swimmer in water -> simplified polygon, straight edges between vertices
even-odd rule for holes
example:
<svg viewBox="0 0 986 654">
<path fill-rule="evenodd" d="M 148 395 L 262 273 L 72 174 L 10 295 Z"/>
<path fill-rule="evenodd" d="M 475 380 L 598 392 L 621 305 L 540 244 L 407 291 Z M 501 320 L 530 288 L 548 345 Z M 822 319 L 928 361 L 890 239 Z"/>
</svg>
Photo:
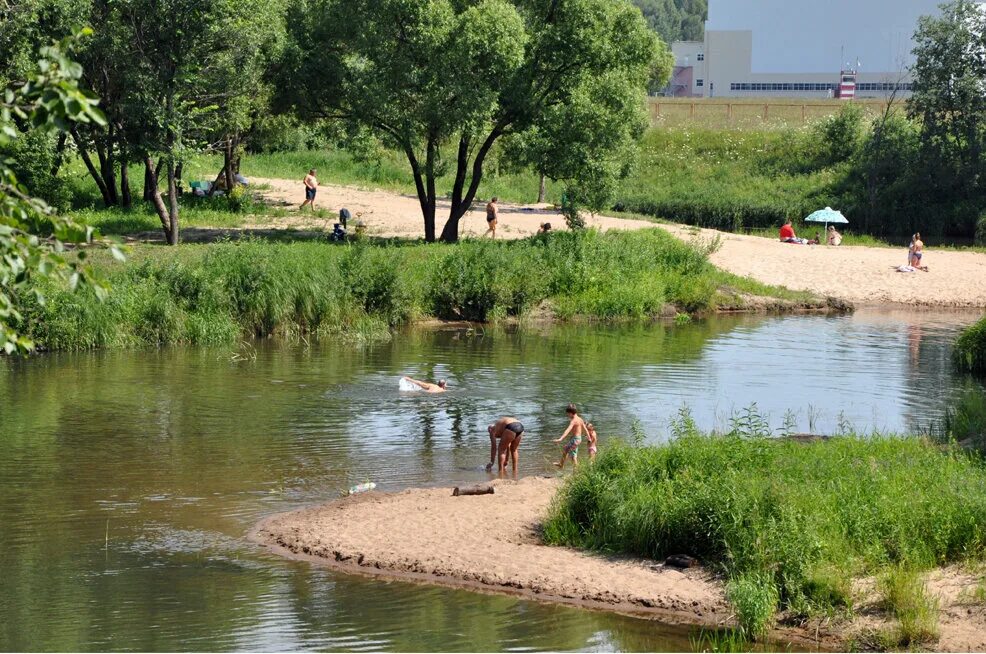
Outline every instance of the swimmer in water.
<svg viewBox="0 0 986 654">
<path fill-rule="evenodd" d="M 443 379 L 439 380 L 437 384 L 416 380 L 407 376 L 406 375 L 403 379 L 429 393 L 443 393 L 447 391 L 447 382 Z"/>
</svg>

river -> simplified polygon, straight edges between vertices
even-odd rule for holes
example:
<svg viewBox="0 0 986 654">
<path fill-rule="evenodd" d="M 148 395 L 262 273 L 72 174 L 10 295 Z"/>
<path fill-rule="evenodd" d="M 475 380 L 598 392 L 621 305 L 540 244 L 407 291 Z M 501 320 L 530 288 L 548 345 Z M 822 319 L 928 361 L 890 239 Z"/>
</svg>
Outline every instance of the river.
<svg viewBox="0 0 986 654">
<path fill-rule="evenodd" d="M 412 329 L 383 344 L 265 341 L 222 347 L 56 354 L 0 362 L 0 650 L 403 650 L 407 651 L 668 650 L 689 648 L 688 632 L 637 619 L 482 594 L 352 577 L 273 556 L 244 537 L 264 515 L 330 499 L 352 484 L 373 480 L 383 490 L 484 479 L 489 446 L 484 426 L 504 412 L 519 415 L 529 430 L 521 451 L 522 474 L 546 473 L 559 450 L 549 441 L 564 429 L 564 405 L 574 401 L 599 428 L 602 449 L 608 439 L 638 428 L 651 442 L 668 438 L 672 420 L 685 405 L 701 428 L 728 429 L 733 415 L 753 404 L 772 427 L 831 434 L 848 429 L 891 432 L 920 428 L 938 417 L 947 399 L 978 382 L 953 373 L 949 346 L 960 328 L 974 322 L 980 314 L 867 310 L 845 317 L 721 317 L 683 325 L 567 326 L 475 330 L 463 328 Z M 399 394 L 396 383 L 401 375 L 449 379 L 448 395 Z"/>
</svg>

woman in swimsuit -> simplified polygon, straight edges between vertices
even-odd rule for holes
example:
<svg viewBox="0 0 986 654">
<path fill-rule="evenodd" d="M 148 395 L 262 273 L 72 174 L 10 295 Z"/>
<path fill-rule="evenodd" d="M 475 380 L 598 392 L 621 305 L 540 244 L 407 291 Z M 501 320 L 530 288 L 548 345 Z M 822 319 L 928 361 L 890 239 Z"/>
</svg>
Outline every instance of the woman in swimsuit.
<svg viewBox="0 0 986 654">
<path fill-rule="evenodd" d="M 498 209 L 497 205 L 498 199 L 497 197 L 492 197 L 490 202 L 487 204 L 486 209 L 488 228 L 487 234 L 490 234 L 492 239 L 496 239 L 496 229 L 498 221 Z"/>
<path fill-rule="evenodd" d="M 563 469 L 566 459 L 572 457 L 573 466 L 577 467 L 578 463 L 577 456 L 578 452 L 578 448 L 586 431 L 586 424 L 582 418 L 578 415 L 577 410 L 574 404 L 569 404 L 566 408 L 566 413 L 570 419 L 569 426 L 560 438 L 554 440 L 555 443 L 562 442 L 571 432 L 572 436 L 570 440 L 563 448 L 563 452 L 560 461 L 555 463 L 556 467 Z"/>
<path fill-rule="evenodd" d="M 491 447 L 490 463 L 486 466 L 488 472 L 493 469 L 494 461 L 498 461 L 498 473 L 505 473 L 508 456 L 512 461 L 512 472 L 516 475 L 518 464 L 518 449 L 525 430 L 523 425 L 516 417 L 506 416 L 487 426 L 490 437 Z M 499 438 L 499 445 L 496 443 Z"/>
<path fill-rule="evenodd" d="M 922 269 L 923 246 L 924 246 L 920 233 L 915 233 L 912 240 L 911 247 L 911 266 L 917 269 Z"/>
</svg>

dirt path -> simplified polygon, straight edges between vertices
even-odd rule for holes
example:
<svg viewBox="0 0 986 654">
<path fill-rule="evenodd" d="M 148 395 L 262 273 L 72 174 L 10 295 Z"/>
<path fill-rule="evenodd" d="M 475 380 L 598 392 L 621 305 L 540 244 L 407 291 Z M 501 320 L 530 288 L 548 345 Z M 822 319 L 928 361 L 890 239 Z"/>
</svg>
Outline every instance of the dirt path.
<svg viewBox="0 0 986 654">
<path fill-rule="evenodd" d="M 531 596 L 541 599 L 624 612 L 653 614 L 670 623 L 719 624 L 729 616 L 720 584 L 699 568 L 681 572 L 647 560 L 596 556 L 571 549 L 541 545 L 537 532 L 560 480 L 530 477 L 517 481 L 497 481 L 495 495 L 452 497 L 450 489 L 414 489 L 395 494 L 372 493 L 268 518 L 256 529 L 255 539 L 286 553 L 314 558 L 349 572 L 359 572 L 467 588 Z"/>
<path fill-rule="evenodd" d="M 657 225 L 686 240 L 720 238 L 721 248 L 712 257 L 712 262 L 724 270 L 769 284 L 835 297 L 859 304 L 882 304 L 889 303 L 949 307 L 986 307 L 986 254 L 963 251 L 935 250 L 933 244 L 926 250 L 925 261 L 932 272 L 898 273 L 894 268 L 906 261 L 905 248 L 795 246 L 764 238 L 674 225 Z M 370 233 L 381 236 L 420 238 L 423 232 L 420 208 L 415 197 L 377 190 L 371 191 L 350 187 L 322 185 L 319 191 L 319 206 L 335 211 L 344 206 L 365 222 Z M 523 238 L 535 233 L 542 222 L 551 222 L 553 229 L 565 229 L 564 217 L 545 205 L 520 205 L 502 204 L 499 234 L 506 238 Z M 274 203 L 296 209 L 300 201 L 300 183 L 286 180 L 254 179 L 271 188 L 264 194 Z M 656 223 L 603 216 L 588 218 L 588 225 L 602 230 L 653 228 Z M 486 231 L 485 212 L 480 204 L 462 220 L 462 236 L 480 236 Z M 289 217 L 276 219 L 277 226 L 303 229 L 318 226 L 332 228 L 321 221 L 293 212 Z M 446 203 L 438 208 L 440 217 L 448 211 Z M 247 227 L 272 227 L 269 222 Z"/>
</svg>

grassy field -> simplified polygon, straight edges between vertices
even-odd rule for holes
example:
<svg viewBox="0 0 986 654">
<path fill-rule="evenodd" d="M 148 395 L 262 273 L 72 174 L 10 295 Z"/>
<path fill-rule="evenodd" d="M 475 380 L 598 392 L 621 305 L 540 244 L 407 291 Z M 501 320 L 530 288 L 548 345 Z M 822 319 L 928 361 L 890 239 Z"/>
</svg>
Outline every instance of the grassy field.
<svg viewBox="0 0 986 654">
<path fill-rule="evenodd" d="M 799 303 L 811 302 L 810 296 L 767 286 L 720 271 L 708 262 L 707 253 L 656 229 L 633 232 L 562 232 L 514 242 L 475 240 L 453 245 L 367 240 L 354 243 L 248 241 L 170 247 L 143 245 L 132 248 L 127 263 L 112 262 L 107 255 L 94 252 L 95 266 L 112 284 L 108 301 L 98 302 L 87 292 L 73 293 L 61 288 L 42 287 L 48 300 L 42 305 L 28 297 L 24 323 L 18 326 L 41 346 L 50 349 L 78 349 L 176 343 L 214 343 L 270 334 L 340 334 L 362 338 L 387 337 L 390 327 L 425 318 L 490 321 L 539 313 L 560 318 L 643 319 L 665 313 L 669 307 L 688 314 L 744 305 L 747 295 L 766 296 Z"/>
<path fill-rule="evenodd" d="M 651 97 L 648 102 L 652 126 L 665 128 L 680 127 L 722 130 L 727 129 L 741 129 L 759 131 L 765 129 L 782 129 L 801 126 L 824 119 L 839 112 L 846 102 L 838 99 L 766 98 L 685 98 Z M 866 99 L 855 102 L 871 117 L 875 117 L 884 111 L 887 102 L 879 99 Z"/>
<path fill-rule="evenodd" d="M 851 614 L 854 604 L 853 579 L 875 576 L 882 603 L 898 624 L 883 636 L 887 647 L 911 646 L 934 638 L 937 628 L 937 605 L 925 592 L 920 572 L 951 562 L 982 559 L 986 548 L 986 474 L 979 459 L 916 437 L 847 436 L 809 444 L 767 437 L 753 412 L 736 417 L 734 432 L 720 436 L 700 435 L 686 415 L 676 426 L 675 440 L 657 447 L 609 447 L 593 466 L 584 466 L 566 483 L 544 531 L 547 541 L 608 552 L 623 552 L 659 559 L 671 554 L 690 553 L 727 578 L 727 593 L 745 635 L 764 635 L 780 611 L 790 618 Z"/>
</svg>

